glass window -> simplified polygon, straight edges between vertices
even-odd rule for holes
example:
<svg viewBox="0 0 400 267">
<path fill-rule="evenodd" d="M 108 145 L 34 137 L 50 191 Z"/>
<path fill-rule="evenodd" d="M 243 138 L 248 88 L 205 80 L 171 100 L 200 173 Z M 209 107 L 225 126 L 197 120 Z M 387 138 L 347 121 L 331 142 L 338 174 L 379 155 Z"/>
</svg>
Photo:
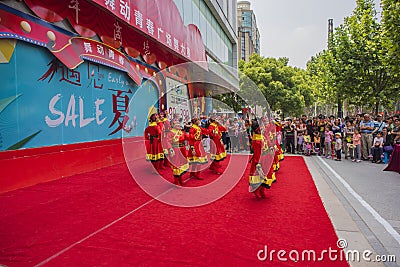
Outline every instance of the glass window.
<svg viewBox="0 0 400 267">
<path fill-rule="evenodd" d="M 240 47 L 241 51 L 241 59 L 245 60 L 245 37 L 243 34 L 240 39 L 241 39 Z"/>
<path fill-rule="evenodd" d="M 199 0 L 192 0 L 192 23 L 195 25 L 199 28 L 200 22 L 200 18 Z M 188 0 L 184 0 L 186 1 Z"/>
<path fill-rule="evenodd" d="M 201 32 L 204 44 L 207 44 L 207 24 L 205 14 L 205 6 L 204 2 L 200 1 L 200 9 L 199 18 L 200 22 L 199 24 L 199 28 Z"/>
<path fill-rule="evenodd" d="M 207 21 L 207 46 L 210 50 L 214 50 L 212 48 L 212 41 L 213 43 L 212 36 L 212 28 L 211 24 Z"/>
<path fill-rule="evenodd" d="M 214 54 L 219 55 L 219 53 L 218 48 L 217 50 L 219 39 L 218 41 L 218 36 L 214 27 L 212 30 L 212 50 Z"/>
<path fill-rule="evenodd" d="M 183 20 L 185 25 L 191 24 L 193 20 L 193 13 L 192 9 L 193 3 L 192 1 L 184 0 L 183 3 L 183 7 L 184 15 Z"/>
<path fill-rule="evenodd" d="M 222 31 L 221 27 L 218 26 L 217 31 L 217 47 L 218 55 L 222 55 L 223 53 L 223 42 L 222 35 L 221 31 Z"/>
<path fill-rule="evenodd" d="M 200 1 L 200 14 L 199 12 L 200 18 L 200 28 L 203 39 L 204 44 L 206 45 L 207 43 L 207 29 L 206 12 L 206 8 L 205 3 L 201 0 Z"/>
<path fill-rule="evenodd" d="M 228 65 L 233 66 L 233 57 L 234 59 L 233 51 L 233 47 L 231 43 L 230 48 L 228 48 L 228 58 L 227 62 L 228 60 Z"/>
</svg>

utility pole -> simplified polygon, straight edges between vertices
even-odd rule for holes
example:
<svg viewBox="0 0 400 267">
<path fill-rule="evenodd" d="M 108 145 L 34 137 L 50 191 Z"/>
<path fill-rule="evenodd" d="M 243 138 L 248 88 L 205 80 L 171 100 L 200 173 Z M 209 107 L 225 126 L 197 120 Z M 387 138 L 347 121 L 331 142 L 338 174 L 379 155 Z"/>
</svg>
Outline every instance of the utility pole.
<svg viewBox="0 0 400 267">
<path fill-rule="evenodd" d="M 337 90 L 337 101 L 338 109 L 337 116 L 338 118 L 342 118 L 343 116 L 343 106 L 341 93 L 340 88 L 336 88 Z M 333 19 L 328 19 L 328 49 L 329 51 L 332 47 L 333 36 Z"/>
<path fill-rule="evenodd" d="M 328 50 L 332 49 L 331 48 L 331 44 L 333 36 L 333 19 L 328 19 Z"/>
</svg>

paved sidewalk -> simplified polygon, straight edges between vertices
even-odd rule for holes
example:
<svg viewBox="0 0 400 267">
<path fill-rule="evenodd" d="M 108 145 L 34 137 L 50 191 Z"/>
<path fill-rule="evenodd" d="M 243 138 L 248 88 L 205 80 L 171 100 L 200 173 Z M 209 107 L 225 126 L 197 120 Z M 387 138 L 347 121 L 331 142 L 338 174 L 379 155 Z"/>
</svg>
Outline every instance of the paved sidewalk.
<svg viewBox="0 0 400 267">
<path fill-rule="evenodd" d="M 400 249 L 399 244 L 367 209 L 359 202 L 364 199 L 354 197 L 345 185 L 346 181 L 340 181 L 341 176 L 335 170 L 335 168 L 346 169 L 347 173 L 351 172 L 349 175 L 360 175 L 350 170 L 356 166 L 346 163 L 339 165 L 330 166 L 331 162 L 322 162 L 325 160 L 313 155 L 312 157 L 304 157 L 321 197 L 325 207 L 331 219 L 339 238 L 345 240 L 345 250 L 349 257 L 349 265 L 354 266 L 399 266 L 400 256 Z M 379 263 L 374 261 L 376 255 L 395 255 L 398 263 Z M 364 169 L 368 169 L 371 177 L 378 177 L 383 175 L 381 169 L 375 168 L 369 168 L 367 164 Z M 368 253 L 367 250 L 372 251 L 371 255 L 364 258 L 371 258 L 370 262 L 364 261 L 362 253 Z M 360 260 L 355 256 L 354 251 L 360 252 Z"/>
</svg>

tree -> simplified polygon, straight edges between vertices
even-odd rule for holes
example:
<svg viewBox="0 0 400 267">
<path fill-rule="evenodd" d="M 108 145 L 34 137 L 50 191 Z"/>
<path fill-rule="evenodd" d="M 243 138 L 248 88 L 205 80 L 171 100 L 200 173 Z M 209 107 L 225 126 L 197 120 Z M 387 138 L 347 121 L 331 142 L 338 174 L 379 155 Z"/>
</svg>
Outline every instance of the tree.
<svg viewBox="0 0 400 267">
<path fill-rule="evenodd" d="M 393 70 L 394 73 L 400 74 L 400 33 L 399 29 L 400 23 L 400 2 L 397 0 L 381 0 L 382 9 L 382 13 L 383 33 L 385 40 L 384 47 L 388 50 L 389 56 L 387 59 L 388 66 Z"/>
<path fill-rule="evenodd" d="M 312 57 L 311 59 L 307 64 L 307 71 L 311 77 L 311 81 L 313 82 L 313 92 L 315 96 L 317 102 L 326 104 L 334 102 L 336 98 L 338 91 L 335 85 L 336 74 L 337 72 L 334 66 L 336 63 L 333 58 L 329 50 L 325 50 Z"/>
<path fill-rule="evenodd" d="M 282 114 L 291 115 L 299 115 L 303 113 L 305 106 L 312 104 L 314 100 L 310 80 L 311 78 L 306 71 L 296 68 L 288 66 L 289 60 L 286 58 L 281 58 L 277 59 L 273 58 L 265 58 L 253 53 L 248 62 L 240 61 L 239 66 L 240 71 L 254 82 L 267 100 L 272 110 L 277 111 L 279 110 Z"/>
<path fill-rule="evenodd" d="M 343 24 L 336 28 L 334 33 L 329 43 L 329 49 L 311 60 L 309 70 L 321 80 L 319 83 L 330 93 L 357 105 L 363 105 L 375 110 L 376 114 L 379 110 L 380 103 L 389 103 L 395 98 L 398 93 L 394 90 L 396 82 L 396 76 L 392 70 L 388 67 L 387 60 L 390 56 L 386 48 L 382 28 L 377 19 L 373 0 L 357 0 L 357 5 L 351 16 L 346 18 Z"/>
</svg>

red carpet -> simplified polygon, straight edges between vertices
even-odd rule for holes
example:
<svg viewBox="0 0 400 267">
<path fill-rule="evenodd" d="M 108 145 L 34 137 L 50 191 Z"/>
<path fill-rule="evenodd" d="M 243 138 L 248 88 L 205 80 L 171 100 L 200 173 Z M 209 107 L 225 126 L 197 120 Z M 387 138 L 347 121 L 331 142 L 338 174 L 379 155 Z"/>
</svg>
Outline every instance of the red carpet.
<svg viewBox="0 0 400 267">
<path fill-rule="evenodd" d="M 302 157 L 287 157 L 282 163 L 282 168 L 277 174 L 278 182 L 268 191 L 266 200 L 258 200 L 248 192 L 247 170 L 240 182 L 224 197 L 210 204 L 193 208 L 183 208 L 171 206 L 154 200 L 141 190 L 132 178 L 127 167 L 123 164 L 7 193 L 0 195 L 0 263 L 9 266 L 34 266 L 48 259 L 45 266 L 174 266 L 178 265 L 205 266 L 349 266 L 346 261 L 330 261 L 327 253 L 322 261 L 301 261 L 294 263 L 287 254 L 296 249 L 301 258 L 303 250 L 314 250 L 318 258 L 322 250 L 337 249 L 336 243 L 337 237 Z M 264 262 L 258 260 L 256 254 L 266 246 L 271 251 L 286 250 L 285 261 L 279 261 L 276 253 Z M 189 180 L 186 186 L 198 186 L 209 183 L 218 176 L 207 171 L 202 176 L 207 177 L 205 181 Z M 130 212 L 130 214 L 101 231 L 95 232 Z M 179 189 L 169 187 L 169 194 L 179 196 Z M 297 257 L 293 251 L 290 256 Z M 149 171 L 142 168 L 143 173 Z M 172 180 L 172 175 L 166 178 Z"/>
</svg>

